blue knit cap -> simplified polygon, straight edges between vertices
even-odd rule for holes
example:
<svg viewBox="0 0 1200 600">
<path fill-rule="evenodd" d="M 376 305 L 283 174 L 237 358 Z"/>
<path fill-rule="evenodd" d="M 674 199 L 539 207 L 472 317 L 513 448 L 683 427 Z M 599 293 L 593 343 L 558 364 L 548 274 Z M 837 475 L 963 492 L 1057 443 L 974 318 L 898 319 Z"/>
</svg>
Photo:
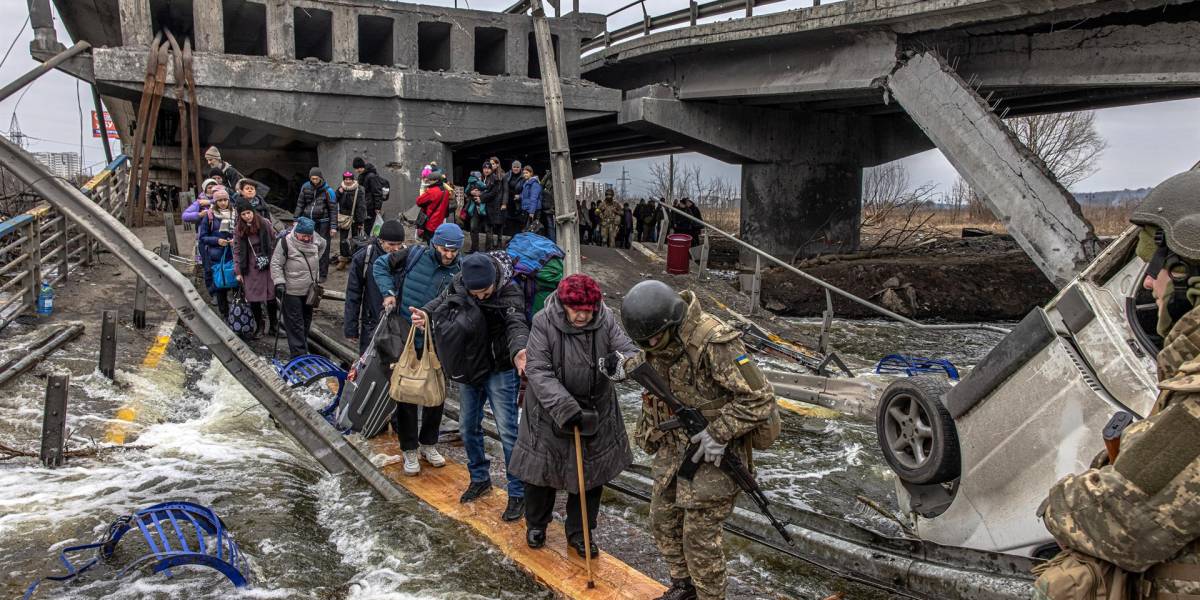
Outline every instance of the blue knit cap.
<svg viewBox="0 0 1200 600">
<path fill-rule="evenodd" d="M 442 223 L 435 231 L 431 241 L 431 245 L 442 246 L 452 249 L 458 249 L 462 247 L 464 239 L 464 234 L 462 230 L 458 225 L 450 223 Z"/>
<path fill-rule="evenodd" d="M 305 234 L 313 234 L 315 231 L 315 224 L 313 220 L 307 217 L 299 217 L 295 222 L 294 233 Z"/>
</svg>

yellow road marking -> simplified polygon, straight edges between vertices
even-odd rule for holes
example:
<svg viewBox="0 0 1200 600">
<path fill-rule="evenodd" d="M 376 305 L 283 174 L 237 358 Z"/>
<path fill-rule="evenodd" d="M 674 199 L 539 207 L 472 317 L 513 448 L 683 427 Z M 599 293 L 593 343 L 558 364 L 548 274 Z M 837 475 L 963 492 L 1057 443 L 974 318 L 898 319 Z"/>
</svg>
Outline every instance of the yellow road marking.
<svg viewBox="0 0 1200 600">
<path fill-rule="evenodd" d="M 125 444 L 130 426 L 134 422 L 141 407 L 141 401 L 137 398 L 131 398 L 128 402 L 117 410 L 114 416 L 115 422 L 111 423 L 105 432 L 105 439 L 108 443 L 117 445 Z M 156 339 L 147 352 L 141 364 L 143 369 L 152 369 L 156 368 L 164 355 L 171 339 L 171 334 L 175 325 L 175 321 L 169 320 L 160 325 Z"/>
<path fill-rule="evenodd" d="M 435 468 L 424 465 L 419 476 L 404 476 L 402 462 L 397 462 L 380 469 L 391 479 L 443 514 L 468 525 L 488 539 L 523 570 L 561 597 L 594 600 L 637 600 L 660 597 L 666 590 L 664 586 L 604 551 L 593 560 L 594 590 L 586 587 L 585 561 L 568 548 L 562 526 L 553 524 L 548 528 L 545 547 L 538 549 L 530 549 L 525 540 L 525 527 L 522 522 L 506 523 L 499 518 L 507 503 L 507 493 L 497 486 L 488 494 L 471 503 L 463 504 L 458 501 L 458 495 L 468 484 L 470 477 L 465 466 L 448 460 L 445 467 Z M 394 455 L 402 453 L 393 436 L 380 435 L 369 441 L 373 452 Z"/>
</svg>

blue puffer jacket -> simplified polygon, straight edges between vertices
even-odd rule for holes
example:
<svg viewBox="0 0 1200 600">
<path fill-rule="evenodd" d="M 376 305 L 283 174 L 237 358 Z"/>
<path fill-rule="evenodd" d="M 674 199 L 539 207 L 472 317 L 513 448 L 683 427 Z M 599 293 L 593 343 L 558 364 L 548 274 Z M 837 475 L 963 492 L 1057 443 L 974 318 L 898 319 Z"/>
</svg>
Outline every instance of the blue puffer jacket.
<svg viewBox="0 0 1200 600">
<path fill-rule="evenodd" d="M 524 181 L 521 193 L 521 207 L 522 211 L 528 214 L 535 214 L 541 209 L 542 191 L 542 185 L 536 176 L 532 176 Z"/>
<path fill-rule="evenodd" d="M 448 286 L 453 278 L 461 269 L 461 256 L 456 257 L 453 263 L 447 266 L 441 264 L 436 251 L 426 246 L 415 246 L 404 252 L 389 254 L 376 259 L 373 269 L 373 273 L 377 286 L 384 297 L 393 296 L 398 297 L 396 313 L 400 315 L 406 323 L 411 323 L 410 307 L 421 307 L 435 298 Z M 406 273 L 409 253 L 420 252 L 420 256 Z M 417 337 L 417 347 L 423 346 L 423 338 Z M 403 289 L 397 290 L 397 286 Z"/>
<path fill-rule="evenodd" d="M 229 231 L 221 231 L 222 219 L 209 210 L 201 212 L 201 218 L 197 228 L 197 238 L 199 246 L 199 251 L 204 268 L 206 286 L 211 294 L 216 292 L 212 277 L 212 266 L 222 261 L 223 257 L 231 262 L 234 257 L 234 250 L 232 245 L 222 247 L 217 240 L 222 239 L 233 240 L 233 223 L 228 227 Z"/>
</svg>

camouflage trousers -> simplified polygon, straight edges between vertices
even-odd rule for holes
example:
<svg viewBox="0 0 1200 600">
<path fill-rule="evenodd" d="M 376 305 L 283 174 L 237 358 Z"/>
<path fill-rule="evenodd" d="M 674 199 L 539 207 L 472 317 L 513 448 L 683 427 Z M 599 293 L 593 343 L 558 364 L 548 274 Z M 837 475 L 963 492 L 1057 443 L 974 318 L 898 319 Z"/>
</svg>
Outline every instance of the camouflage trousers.
<svg viewBox="0 0 1200 600">
<path fill-rule="evenodd" d="M 676 485 L 673 483 L 652 496 L 650 506 L 650 521 L 652 533 L 658 548 L 669 568 L 672 579 L 691 578 L 695 586 L 699 600 L 716 600 L 725 598 L 726 586 L 726 558 L 724 553 L 722 524 L 731 513 L 736 496 L 706 503 L 702 508 L 682 508 L 676 505 Z"/>
<path fill-rule="evenodd" d="M 619 224 L 615 223 L 610 224 L 604 224 L 602 229 L 603 229 L 604 240 L 607 247 L 616 247 L 617 237 L 619 229 Z"/>
</svg>

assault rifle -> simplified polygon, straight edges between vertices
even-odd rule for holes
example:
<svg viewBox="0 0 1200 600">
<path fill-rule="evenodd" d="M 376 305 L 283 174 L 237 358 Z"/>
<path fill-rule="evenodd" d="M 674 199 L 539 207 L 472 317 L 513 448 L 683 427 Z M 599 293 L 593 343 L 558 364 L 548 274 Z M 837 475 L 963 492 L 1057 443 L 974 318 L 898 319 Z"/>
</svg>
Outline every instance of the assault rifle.
<svg viewBox="0 0 1200 600">
<path fill-rule="evenodd" d="M 676 417 L 660 425 L 659 430 L 668 431 L 682 427 L 690 437 L 702 432 L 708 425 L 708 421 L 699 410 L 685 405 L 671 392 L 668 382 L 646 362 L 629 372 L 630 377 L 652 394 L 666 403 Z M 783 524 L 770 511 L 769 502 L 759 486 L 735 452 L 730 451 L 725 453 L 720 462 L 719 469 L 734 481 L 755 503 L 761 512 L 789 545 L 795 544 Z M 694 462 L 692 458 L 699 448 L 699 444 L 691 443 L 685 451 L 683 462 L 677 470 L 675 476 L 691 482 L 703 462 Z"/>
</svg>

